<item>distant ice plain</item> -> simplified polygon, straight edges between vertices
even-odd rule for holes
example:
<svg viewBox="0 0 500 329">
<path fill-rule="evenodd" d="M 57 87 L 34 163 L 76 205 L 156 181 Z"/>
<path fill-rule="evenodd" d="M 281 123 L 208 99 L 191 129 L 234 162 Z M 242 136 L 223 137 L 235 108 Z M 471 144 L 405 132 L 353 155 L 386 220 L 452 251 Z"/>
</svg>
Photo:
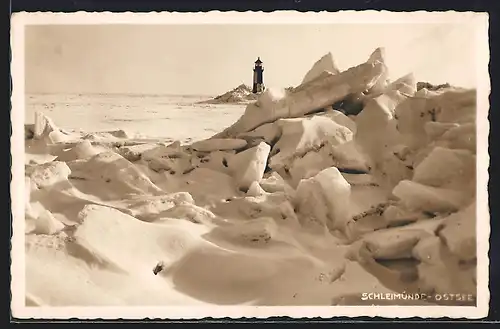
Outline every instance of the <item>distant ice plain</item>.
<svg viewBox="0 0 500 329">
<path fill-rule="evenodd" d="M 182 143 L 189 143 L 211 137 L 237 121 L 245 109 L 245 104 L 198 104 L 198 102 L 212 98 L 211 96 L 189 95 L 144 95 L 122 94 L 27 94 L 25 106 L 26 110 L 25 123 L 30 124 L 34 123 L 35 112 L 39 111 L 47 115 L 54 120 L 55 124 L 64 129 L 68 130 L 88 132 L 97 132 L 117 130 L 122 129 L 136 138 L 156 138 L 178 140 Z"/>
</svg>

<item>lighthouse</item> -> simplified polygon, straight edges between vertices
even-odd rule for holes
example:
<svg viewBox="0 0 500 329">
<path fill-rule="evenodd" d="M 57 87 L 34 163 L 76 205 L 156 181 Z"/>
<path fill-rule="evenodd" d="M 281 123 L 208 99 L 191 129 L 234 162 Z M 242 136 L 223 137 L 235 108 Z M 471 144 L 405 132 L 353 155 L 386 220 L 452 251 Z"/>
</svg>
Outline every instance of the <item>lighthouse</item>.
<svg viewBox="0 0 500 329">
<path fill-rule="evenodd" d="M 263 73 L 264 69 L 262 65 L 263 62 L 260 60 L 260 56 L 255 62 L 255 65 L 253 71 L 254 72 L 253 77 L 253 93 L 260 93 L 264 91 L 265 87 L 263 83 Z"/>
</svg>

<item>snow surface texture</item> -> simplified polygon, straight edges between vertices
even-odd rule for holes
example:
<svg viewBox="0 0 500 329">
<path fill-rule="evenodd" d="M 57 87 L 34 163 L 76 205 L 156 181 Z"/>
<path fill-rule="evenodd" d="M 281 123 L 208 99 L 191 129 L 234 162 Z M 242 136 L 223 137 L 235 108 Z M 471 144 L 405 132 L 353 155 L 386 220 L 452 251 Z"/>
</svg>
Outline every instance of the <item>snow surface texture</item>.
<svg viewBox="0 0 500 329">
<path fill-rule="evenodd" d="M 222 127 L 230 125 L 240 117 L 244 111 L 245 105 L 228 103 L 214 104 L 199 104 L 210 96 L 141 95 L 87 94 L 78 95 L 74 94 L 29 94 L 26 98 L 26 123 L 30 125 L 24 132 L 29 135 L 33 133 L 34 120 L 36 112 L 44 113 L 66 130 L 84 133 L 90 133 L 88 138 L 96 138 L 107 132 L 122 130 L 135 139 L 143 139 L 148 138 L 169 143 L 177 140 L 184 144 L 205 139 L 220 131 Z M 185 129 L 188 124 L 190 129 Z"/>
<path fill-rule="evenodd" d="M 476 294 L 475 91 L 451 87 L 420 89 L 411 74 L 389 83 L 382 49 L 377 49 L 367 62 L 344 71 L 337 70 L 330 53 L 318 61 L 304 79 L 304 83 L 290 90 L 269 89 L 248 106 L 240 119 L 215 137 L 191 143 L 138 139 L 121 130 L 93 133 L 64 131 L 43 113 L 37 113 L 34 125 L 26 125 L 26 305 L 76 306 L 90 305 L 360 305 L 362 292 L 431 292 Z M 331 109 L 334 103 L 352 101 L 354 95 L 363 94 L 362 111 L 355 117 Z M 425 304 L 431 301 L 399 300 L 398 304 Z"/>
</svg>

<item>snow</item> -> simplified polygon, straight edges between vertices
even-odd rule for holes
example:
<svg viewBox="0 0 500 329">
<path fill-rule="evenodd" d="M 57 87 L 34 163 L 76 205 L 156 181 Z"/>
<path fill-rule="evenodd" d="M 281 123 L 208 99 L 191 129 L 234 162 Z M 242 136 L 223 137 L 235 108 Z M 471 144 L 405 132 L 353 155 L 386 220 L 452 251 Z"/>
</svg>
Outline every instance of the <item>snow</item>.
<svg viewBox="0 0 500 329">
<path fill-rule="evenodd" d="M 26 172 L 32 183 L 38 188 L 44 188 L 52 186 L 63 181 L 66 181 L 71 173 L 71 170 L 65 162 L 55 161 L 36 166 L 32 166 L 27 168 Z"/>
<path fill-rule="evenodd" d="M 472 203 L 471 205 L 459 212 L 453 214 L 447 217 L 444 227 L 439 233 L 440 236 L 453 254 L 455 254 L 461 260 L 469 261 L 474 260 L 476 253 L 476 220 L 475 203 Z"/>
<path fill-rule="evenodd" d="M 403 180 L 393 189 L 393 194 L 400 199 L 407 209 L 431 212 L 441 212 L 456 211 L 467 201 L 468 197 L 467 193 L 460 191 L 450 189 L 433 187 L 407 180 Z"/>
<path fill-rule="evenodd" d="M 65 227 L 64 224 L 57 220 L 48 210 L 44 210 L 38 217 L 35 221 L 35 227 L 32 233 L 38 234 L 42 234 L 51 235 L 56 233 L 60 231 Z"/>
<path fill-rule="evenodd" d="M 456 189 L 465 189 L 468 187 L 475 191 L 476 156 L 469 151 L 461 149 L 449 149 L 441 147 L 435 147 L 421 163 L 415 168 L 413 176 L 413 181 L 423 184 L 436 187 L 446 187 Z"/>
<path fill-rule="evenodd" d="M 26 301 L 40 306 L 143 305 L 359 305 L 361 292 L 475 292 L 476 232 L 476 160 L 475 91 L 453 87 L 416 89 L 418 84 L 411 73 L 390 83 L 383 48 L 378 48 L 365 63 L 343 71 L 336 67 L 331 52 L 319 59 L 305 75 L 303 83 L 293 88 L 269 88 L 252 102 L 245 85 L 209 102 L 207 96 L 29 95 L 25 136 Z M 333 109 L 339 102 L 352 105 L 355 98 L 358 112 L 345 114 Z M 400 263 L 401 271 L 390 267 Z"/>
<path fill-rule="evenodd" d="M 457 293 L 474 294 L 476 290 L 476 270 L 474 265 L 461 265 L 459 259 L 451 253 L 448 247 L 443 243 L 441 238 L 437 236 L 430 236 L 420 240 L 413 250 L 414 257 L 422 262 L 417 267 L 422 289 L 432 290 L 439 294 L 443 294 L 450 290 L 457 291 Z M 448 279 L 452 276 L 453 280 Z"/>
</svg>

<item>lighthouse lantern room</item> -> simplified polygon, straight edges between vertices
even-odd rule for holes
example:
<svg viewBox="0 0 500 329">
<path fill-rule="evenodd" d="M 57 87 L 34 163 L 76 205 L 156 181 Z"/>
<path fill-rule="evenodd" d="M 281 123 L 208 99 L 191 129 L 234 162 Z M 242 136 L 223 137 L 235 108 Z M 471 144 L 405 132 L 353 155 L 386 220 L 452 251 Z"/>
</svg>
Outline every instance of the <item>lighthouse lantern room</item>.
<svg viewBox="0 0 500 329">
<path fill-rule="evenodd" d="M 260 93 L 264 91 L 265 87 L 263 81 L 263 73 L 264 69 L 262 65 L 263 62 L 260 60 L 260 56 L 255 62 L 255 65 L 253 71 L 254 72 L 253 77 L 253 93 Z"/>
</svg>

